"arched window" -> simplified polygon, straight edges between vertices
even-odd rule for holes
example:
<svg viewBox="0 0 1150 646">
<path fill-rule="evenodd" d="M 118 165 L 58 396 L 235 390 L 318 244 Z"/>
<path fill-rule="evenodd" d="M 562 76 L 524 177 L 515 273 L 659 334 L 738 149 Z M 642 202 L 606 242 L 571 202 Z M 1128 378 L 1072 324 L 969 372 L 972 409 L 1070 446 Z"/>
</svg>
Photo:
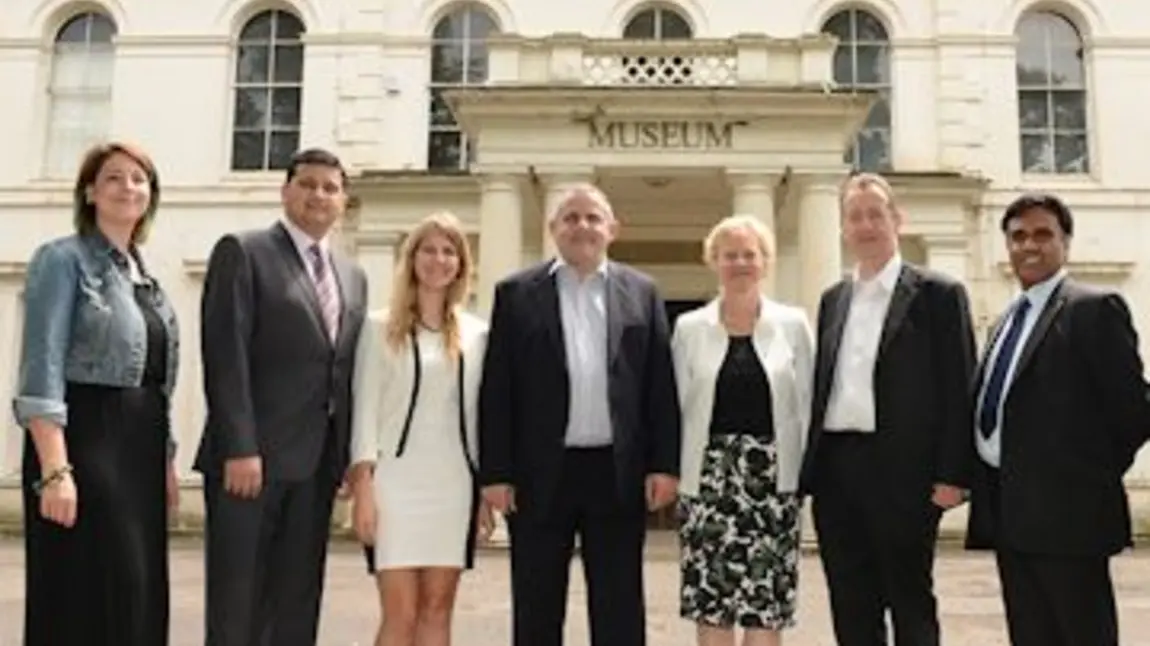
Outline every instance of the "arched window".
<svg viewBox="0 0 1150 646">
<path fill-rule="evenodd" d="M 50 80 L 48 91 L 50 104 L 47 130 L 45 174 L 54 178 L 66 178 L 73 176 L 85 150 L 108 136 L 112 119 L 112 97 L 115 56 L 113 39 L 117 32 L 115 23 L 103 13 L 87 12 L 71 17 L 57 32 L 54 42 Z"/>
<path fill-rule="evenodd" d="M 826 21 L 822 31 L 836 37 L 839 42 L 834 55 L 833 72 L 835 82 L 844 88 L 877 91 L 880 97 L 856 137 L 855 143 L 847 153 L 845 160 L 859 170 L 872 171 L 885 171 L 891 168 L 891 128 L 890 95 L 892 87 L 890 69 L 890 41 L 888 33 L 881 20 L 871 13 L 862 9 L 852 8 L 837 12 Z"/>
<path fill-rule="evenodd" d="M 273 10 L 257 14 L 243 26 L 236 44 L 231 166 L 236 171 L 284 170 L 300 144 L 301 105 L 303 76 L 304 46 L 300 38 L 306 30 L 299 18 L 285 11 Z"/>
<path fill-rule="evenodd" d="M 643 39 L 660 40 L 689 39 L 693 37 L 692 28 L 684 16 L 673 8 L 661 6 L 657 6 L 640 11 L 629 20 L 624 29 L 623 34 L 624 39 Z"/>
<path fill-rule="evenodd" d="M 676 53 L 671 53 L 661 52 L 624 54 L 620 61 L 626 82 L 643 85 L 683 85 L 692 83 L 692 57 Z M 639 40 L 659 40 L 663 41 L 692 39 L 693 33 L 690 24 L 684 16 L 675 9 L 664 6 L 654 6 L 636 13 L 626 24 L 623 33 L 624 39 Z"/>
<path fill-rule="evenodd" d="M 486 39 L 499 30 L 497 22 L 484 6 L 473 3 L 461 6 L 438 21 L 433 31 L 430 88 L 430 120 L 429 124 L 428 169 L 435 171 L 457 171 L 466 169 L 474 159 L 473 147 L 461 130 L 443 96 L 444 90 L 486 83 L 488 76 L 488 60 Z"/>
<path fill-rule="evenodd" d="M 1082 38 L 1074 24 L 1060 14 L 1044 11 L 1024 14 L 1017 27 L 1016 34 L 1018 38 L 1016 72 L 1019 110 L 1021 164 L 1023 173 L 1054 174 L 1084 174 L 1090 171 L 1089 146 L 1087 131 L 1087 97 Z"/>
</svg>

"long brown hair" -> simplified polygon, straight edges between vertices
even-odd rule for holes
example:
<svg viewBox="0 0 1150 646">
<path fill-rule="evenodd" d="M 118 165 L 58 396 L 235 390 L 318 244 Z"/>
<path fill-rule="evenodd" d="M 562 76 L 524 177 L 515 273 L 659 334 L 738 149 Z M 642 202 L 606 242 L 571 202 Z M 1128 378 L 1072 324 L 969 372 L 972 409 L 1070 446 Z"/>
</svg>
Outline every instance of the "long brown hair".
<svg viewBox="0 0 1150 646">
<path fill-rule="evenodd" d="M 418 297 L 419 280 L 415 272 L 415 257 L 423 241 L 432 234 L 440 234 L 447 238 L 455 249 L 459 262 L 458 274 L 448 287 L 445 295 L 444 316 L 442 331 L 449 356 L 456 358 L 460 352 L 461 336 L 456 308 L 468 298 L 473 261 L 466 235 L 458 218 L 448 212 L 436 212 L 422 219 L 406 237 L 401 246 L 398 264 L 394 277 L 385 336 L 390 346 L 397 350 L 405 344 L 420 320 Z"/>
</svg>

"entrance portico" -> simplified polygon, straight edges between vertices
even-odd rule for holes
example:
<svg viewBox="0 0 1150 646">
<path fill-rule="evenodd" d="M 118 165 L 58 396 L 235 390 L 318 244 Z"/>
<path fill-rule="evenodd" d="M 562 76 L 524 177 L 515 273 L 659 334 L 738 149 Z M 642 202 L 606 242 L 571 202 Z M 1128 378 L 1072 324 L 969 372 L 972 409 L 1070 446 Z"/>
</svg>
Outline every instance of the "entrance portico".
<svg viewBox="0 0 1150 646">
<path fill-rule="evenodd" d="M 835 40 L 824 35 L 785 40 L 749 35 L 726 40 L 658 41 L 593 40 L 581 36 L 557 35 L 539 39 L 499 35 L 488 40 L 488 83 L 446 91 L 447 103 L 471 142 L 475 161 L 464 176 L 437 176 L 398 172 L 359 177 L 354 189 L 363 201 L 354 237 L 362 260 L 383 267 L 394 253 L 373 243 L 400 234 L 422 215 L 437 209 L 452 209 L 467 225 L 477 257 L 474 306 L 482 314 L 489 312 L 495 282 L 526 264 L 552 254 L 543 219 L 572 184 L 592 181 L 608 195 L 624 227 L 610 254 L 655 276 L 667 300 L 693 301 L 710 298 L 716 285 L 701 261 L 701 241 L 716 221 L 734 212 L 757 216 L 774 231 L 778 242 L 775 270 L 766 288 L 781 300 L 803 305 L 813 318 L 821 292 L 844 272 L 837 192 L 847 172 L 843 154 L 870 109 L 872 96 L 834 90 L 831 61 Z M 912 261 L 943 261 L 956 276 L 967 280 L 969 215 L 982 183 L 939 174 L 924 181 L 893 178 L 894 183 L 930 188 L 931 215 L 908 230 Z M 947 258 L 936 257 L 923 236 L 951 241 Z"/>
</svg>

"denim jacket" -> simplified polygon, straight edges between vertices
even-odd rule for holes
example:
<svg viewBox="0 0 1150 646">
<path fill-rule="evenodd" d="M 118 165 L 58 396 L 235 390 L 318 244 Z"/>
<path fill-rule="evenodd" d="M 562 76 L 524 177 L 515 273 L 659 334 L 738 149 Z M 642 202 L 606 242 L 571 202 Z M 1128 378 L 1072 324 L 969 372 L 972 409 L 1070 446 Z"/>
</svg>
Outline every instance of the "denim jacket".
<svg viewBox="0 0 1150 646">
<path fill-rule="evenodd" d="M 126 258 L 99 233 L 64 237 L 43 244 L 36 250 L 28 266 L 24 294 L 25 315 L 18 389 L 14 402 L 14 414 L 21 427 L 27 428 L 32 418 L 46 419 L 66 429 L 65 382 L 70 382 L 118 387 L 133 387 L 141 385 L 146 359 L 147 332 L 145 320 L 137 305 Z M 175 313 L 163 291 L 151 278 L 156 308 L 167 330 L 167 372 L 162 389 L 169 402 L 169 415 L 161 432 L 167 433 L 170 457 L 175 449 L 170 420 L 170 400 L 178 368 L 178 331 Z M 141 272 L 147 275 L 136 254 Z"/>
</svg>

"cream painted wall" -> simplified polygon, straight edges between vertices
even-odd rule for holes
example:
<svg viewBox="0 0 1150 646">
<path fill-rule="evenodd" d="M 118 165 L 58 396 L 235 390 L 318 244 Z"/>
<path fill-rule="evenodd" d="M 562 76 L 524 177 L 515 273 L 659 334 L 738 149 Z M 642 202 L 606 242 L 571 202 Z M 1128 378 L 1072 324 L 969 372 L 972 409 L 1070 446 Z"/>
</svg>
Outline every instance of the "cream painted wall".
<svg viewBox="0 0 1150 646">
<path fill-rule="evenodd" d="M 355 170 L 418 170 L 425 167 L 429 30 L 450 4 L 444 0 L 413 2 L 286 0 L 180 2 L 176 0 L 90 0 L 81 6 L 104 6 L 120 27 L 112 135 L 142 142 L 162 169 L 166 192 L 160 222 L 146 252 L 178 304 L 186 335 L 176 423 L 185 448 L 181 460 L 186 465 L 199 433 L 200 410 L 195 330 L 199 268 L 213 240 L 226 230 L 267 223 L 275 217 L 278 174 L 239 174 L 228 171 L 233 59 L 229 42 L 244 19 L 260 9 L 286 6 L 303 18 L 311 38 L 305 68 L 303 143 L 335 148 Z M 1093 175 L 1073 178 L 1022 177 L 1019 172 L 1012 31 L 1017 17 L 1031 3 L 1021 0 L 870 0 L 863 3 L 885 18 L 893 39 L 893 164 L 900 171 L 961 170 L 989 177 L 992 186 L 972 218 L 972 244 L 966 249 L 929 256 L 968 281 L 979 315 L 985 318 L 1000 310 L 1012 289 L 995 264 L 1004 259 L 996 220 L 1003 206 L 1022 188 L 1057 189 L 1077 211 L 1079 231 L 1073 252 L 1087 279 L 1112 284 L 1127 293 L 1141 331 L 1150 336 L 1150 274 L 1141 259 L 1150 237 L 1143 215 L 1150 205 L 1150 169 L 1132 143 L 1150 141 L 1150 129 L 1138 91 L 1150 75 L 1150 14 L 1134 3 L 1071 0 L 1041 3 L 1065 10 L 1086 36 Z M 5 132 L 0 181 L 0 366 L 14 366 L 18 293 L 22 266 L 37 243 L 68 230 L 68 186 L 41 179 L 50 38 L 77 5 L 61 0 L 6 0 L 0 19 L 0 74 L 6 99 L 0 106 Z M 785 38 L 815 31 L 839 4 L 834 0 L 775 3 L 749 13 L 745 0 L 685 0 L 679 4 L 700 37 L 722 38 L 749 31 Z M 488 4 L 506 31 L 537 37 L 560 31 L 615 38 L 641 0 L 588 0 L 582 3 L 494 0 Z M 448 205 L 431 193 L 381 208 L 401 221 L 445 205 L 473 214 L 478 203 L 455 196 Z M 0 441 L 0 471 L 15 465 L 14 441 Z M 779 273 L 793 277 L 796 258 L 784 248 Z M 1150 457 L 1142 458 L 1137 475 L 1150 481 Z M 929 218 L 932 206 L 923 206 L 911 219 Z M 11 383 L 11 370 L 0 373 L 0 388 Z"/>
</svg>

